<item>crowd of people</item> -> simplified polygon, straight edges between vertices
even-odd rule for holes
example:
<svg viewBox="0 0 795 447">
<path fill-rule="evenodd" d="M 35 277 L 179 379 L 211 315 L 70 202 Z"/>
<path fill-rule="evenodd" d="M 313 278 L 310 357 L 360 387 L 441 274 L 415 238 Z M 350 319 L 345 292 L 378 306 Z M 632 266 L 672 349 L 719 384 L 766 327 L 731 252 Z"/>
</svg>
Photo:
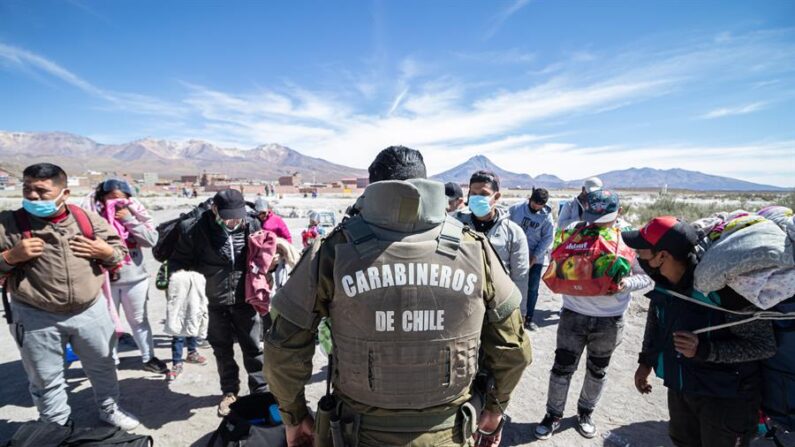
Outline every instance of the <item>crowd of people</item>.
<svg viewBox="0 0 795 447">
<path fill-rule="evenodd" d="M 549 255 L 586 231 L 635 250 L 609 293 L 563 293 L 544 415 L 534 429 L 536 439 L 549 439 L 561 426 L 571 380 L 586 353 L 584 379 L 578 400 L 576 430 L 587 439 L 599 433 L 593 416 L 605 388 L 611 357 L 623 340 L 624 316 L 635 293 L 649 289 L 650 306 L 634 382 L 639 393 L 651 392 L 649 377 L 654 370 L 668 389 L 669 435 L 676 446 L 745 446 L 757 434 L 763 383 L 760 362 L 777 354 L 777 342 L 771 321 L 761 319 L 734 325 L 743 317 L 672 296 L 697 296 L 694 275 L 703 236 L 693 224 L 671 216 L 659 216 L 635 231 L 622 217 L 621 196 L 594 177 L 584 180 L 580 193 L 553 212 L 548 189 L 534 188 L 526 199 L 504 208 L 498 174 L 482 170 L 472 173 L 467 185 L 429 181 L 421 153 L 398 145 L 380 152 L 369 168 L 370 185 L 338 226 L 328 231 L 321 225 L 322 213 L 312 212 L 302 236 L 303 257 L 292 254 L 290 229 L 273 210 L 270 191 L 251 206 L 239 190 L 218 191 L 207 208 L 175 223 L 174 246 L 167 258 L 168 275 L 188 271 L 201 286 L 203 309 L 191 316 L 190 329 L 173 332 L 171 367 L 156 357 L 147 307 L 150 274 L 144 267 L 144 250 L 158 244 L 158 227 L 130 184 L 120 179 L 106 179 L 78 206 L 71 205 L 66 173 L 56 165 L 42 162 L 24 169 L 22 209 L 0 213 L 0 273 L 5 281 L 4 306 L 41 421 L 71 425 L 64 370 L 66 345 L 75 351 L 93 388 L 100 420 L 127 431 L 139 426 L 137 418 L 119 406 L 117 339 L 123 331 L 119 316 L 122 311 L 140 353 L 141 368 L 174 381 L 183 373 L 183 363 L 208 364 L 197 348 L 205 336 L 216 362 L 221 395 L 217 408 L 219 418 L 229 415 L 242 390 L 233 344 L 241 349 L 250 394 L 272 393 L 278 404 L 288 446 L 329 445 L 337 433 L 346 445 L 499 445 L 506 407 L 532 357 L 531 334 L 539 330 L 535 315 L 542 276 L 561 274 Z M 311 374 L 318 329 L 326 327 L 333 342 L 327 398 L 334 407 L 312 414 L 303 391 Z M 712 295 L 714 303 L 745 311 L 752 305 L 728 286 Z M 323 432 L 324 417 L 343 425 L 340 433 Z M 696 329 L 724 324 L 731 327 L 698 334 Z M 204 331 L 192 320 L 207 318 Z"/>
</svg>

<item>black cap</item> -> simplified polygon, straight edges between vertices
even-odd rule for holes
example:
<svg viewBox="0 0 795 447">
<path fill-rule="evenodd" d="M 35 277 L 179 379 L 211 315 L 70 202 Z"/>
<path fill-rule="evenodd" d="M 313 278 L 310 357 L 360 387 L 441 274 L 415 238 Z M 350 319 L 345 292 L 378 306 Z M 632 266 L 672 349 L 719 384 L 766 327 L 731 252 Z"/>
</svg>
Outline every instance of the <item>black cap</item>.
<svg viewBox="0 0 795 447">
<path fill-rule="evenodd" d="M 218 211 L 218 215 L 223 219 L 243 219 L 246 215 L 246 204 L 243 196 L 240 191 L 233 189 L 229 189 L 220 191 L 213 197 L 213 203 L 216 207 Z"/>
<path fill-rule="evenodd" d="M 636 249 L 652 249 L 656 251 L 664 250 L 675 255 L 686 255 L 698 244 L 699 236 L 695 228 L 687 222 L 671 216 L 661 216 L 653 219 L 639 230 L 622 232 L 622 240 L 630 247 Z"/>
<path fill-rule="evenodd" d="M 445 195 L 447 196 L 448 200 L 452 200 L 456 199 L 463 198 L 463 193 L 462 189 L 458 183 L 453 182 L 449 182 L 445 184 Z"/>
</svg>

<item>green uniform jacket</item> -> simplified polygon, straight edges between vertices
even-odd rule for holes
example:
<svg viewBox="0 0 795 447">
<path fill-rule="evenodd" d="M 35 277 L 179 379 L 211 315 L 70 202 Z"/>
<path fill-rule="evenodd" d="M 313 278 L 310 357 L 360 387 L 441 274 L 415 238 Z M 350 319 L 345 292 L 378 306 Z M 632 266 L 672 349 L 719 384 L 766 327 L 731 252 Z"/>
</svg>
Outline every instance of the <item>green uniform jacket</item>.
<svg viewBox="0 0 795 447">
<path fill-rule="evenodd" d="M 272 305 L 273 325 L 264 340 L 264 372 L 272 392 L 278 401 L 283 420 L 288 424 L 296 425 L 308 415 L 304 389 L 312 374 L 312 363 L 315 347 L 314 336 L 321 318 L 329 315 L 328 306 L 334 295 L 334 245 L 346 242 L 346 236 L 340 231 L 333 231 L 326 240 L 316 242 L 304 255 L 292 273 L 289 281 L 274 297 Z M 524 369 L 532 362 L 532 351 L 528 334 L 524 331 L 519 306 L 521 294 L 509 277 L 490 244 L 485 244 L 483 272 L 483 297 L 488 312 L 499 318 L 484 318 L 481 340 L 481 367 L 490 370 L 495 377 L 496 398 L 503 409 L 507 406 L 511 393 L 520 380 Z M 421 409 L 391 410 L 366 406 L 356 402 L 337 391 L 334 393 L 359 414 L 378 415 L 450 413 L 471 398 L 469 390 L 447 404 Z M 311 314 L 310 323 L 289 320 L 278 313 L 281 306 L 302 306 Z M 500 411 L 496 402 L 490 398 L 485 408 L 492 411 Z M 466 231 L 463 236 L 470 239 L 483 237 Z"/>
</svg>

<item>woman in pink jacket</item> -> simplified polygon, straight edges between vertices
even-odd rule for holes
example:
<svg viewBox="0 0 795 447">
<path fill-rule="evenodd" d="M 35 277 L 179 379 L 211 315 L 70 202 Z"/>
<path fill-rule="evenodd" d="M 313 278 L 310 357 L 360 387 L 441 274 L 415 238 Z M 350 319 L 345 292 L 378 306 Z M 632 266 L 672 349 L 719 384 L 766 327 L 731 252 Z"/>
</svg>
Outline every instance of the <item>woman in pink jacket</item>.
<svg viewBox="0 0 795 447">
<path fill-rule="evenodd" d="M 255 203 L 255 209 L 262 224 L 262 229 L 274 232 L 276 236 L 285 239 L 291 243 L 293 243 L 289 229 L 283 219 L 272 211 L 270 204 L 266 199 L 259 197 Z"/>
</svg>

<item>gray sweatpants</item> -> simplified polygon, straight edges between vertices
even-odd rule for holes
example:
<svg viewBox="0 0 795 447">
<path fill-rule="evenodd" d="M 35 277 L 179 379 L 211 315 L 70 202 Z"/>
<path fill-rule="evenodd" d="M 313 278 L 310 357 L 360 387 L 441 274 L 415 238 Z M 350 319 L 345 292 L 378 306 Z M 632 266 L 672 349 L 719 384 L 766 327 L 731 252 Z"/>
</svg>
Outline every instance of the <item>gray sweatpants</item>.
<svg viewBox="0 0 795 447">
<path fill-rule="evenodd" d="M 134 283 L 116 284 L 111 282 L 111 287 L 112 297 L 118 313 L 120 305 L 123 308 L 125 317 L 132 331 L 133 337 L 141 353 L 141 358 L 143 363 L 150 361 L 154 354 L 154 348 L 152 330 L 148 319 L 147 308 L 149 281 L 148 277 L 142 280 Z M 114 358 L 118 357 L 114 349 Z"/>
<path fill-rule="evenodd" d="M 11 300 L 13 319 L 11 332 L 20 350 L 23 365 L 29 381 L 29 391 L 43 421 L 64 424 L 68 421 L 71 411 L 68 403 L 64 373 L 64 352 L 66 343 L 71 343 L 72 348 L 79 357 L 85 373 L 92 385 L 96 403 L 101 408 L 109 408 L 116 404 L 119 395 L 118 382 L 112 353 L 116 340 L 114 329 L 104 298 L 100 297 L 92 306 L 82 312 L 71 314 L 60 314 L 48 312 Z"/>
<path fill-rule="evenodd" d="M 562 309 L 558 325 L 555 358 L 550 376 L 547 405 L 547 412 L 553 416 L 562 417 L 564 412 L 571 379 L 578 366 L 582 353 L 587 350 L 586 373 L 578 402 L 578 412 L 590 414 L 599 403 L 606 380 L 607 370 L 613 353 L 622 341 L 624 322 L 623 316 L 607 317 L 592 317 L 580 314 L 567 309 Z"/>
</svg>

